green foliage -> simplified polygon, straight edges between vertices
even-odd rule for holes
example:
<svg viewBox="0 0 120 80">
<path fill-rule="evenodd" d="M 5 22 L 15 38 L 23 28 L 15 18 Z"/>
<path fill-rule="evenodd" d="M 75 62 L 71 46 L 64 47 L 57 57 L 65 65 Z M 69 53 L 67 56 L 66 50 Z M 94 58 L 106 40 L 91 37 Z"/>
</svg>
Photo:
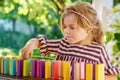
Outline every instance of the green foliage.
<svg viewBox="0 0 120 80">
<path fill-rule="evenodd" d="M 21 33 L 17 32 L 16 31 L 14 35 L 12 39 L 11 37 L 12 33 L 12 31 L 7 31 L 3 29 L 5 28 L 0 27 L 0 47 L 6 48 L 10 48 L 12 50 L 17 54 L 18 53 L 20 48 L 22 48 L 25 44 L 31 37 L 29 35 L 25 35 Z"/>
<path fill-rule="evenodd" d="M 4 56 L 7 56 L 9 54 L 6 52 L 2 52 L 3 57 Z"/>
<path fill-rule="evenodd" d="M 92 0 L 81 0 L 84 1 L 92 3 Z"/>
<path fill-rule="evenodd" d="M 4 4 L 4 0 L 0 0 L 0 6 L 3 6 Z"/>
<path fill-rule="evenodd" d="M 118 4 L 120 4 L 120 0 L 114 0 L 114 6 Z"/>
<path fill-rule="evenodd" d="M 112 47 L 113 48 L 113 52 L 112 57 L 113 55 L 112 64 L 113 64 L 117 66 L 118 67 L 120 67 L 120 19 L 118 18 L 120 14 L 120 9 L 115 6 L 113 8 L 113 12 L 115 18 L 117 18 L 113 21 L 116 23 L 110 25 L 110 27 L 112 31 L 106 32 L 106 43 L 110 42 L 111 41 L 115 42 L 114 43 Z"/>
<path fill-rule="evenodd" d="M 106 32 L 107 37 L 106 35 L 106 41 L 105 42 L 106 44 L 112 40 L 113 38 L 113 33 L 109 32 Z"/>
<path fill-rule="evenodd" d="M 114 39 L 116 39 L 119 43 L 120 39 L 120 33 L 114 33 Z"/>
<path fill-rule="evenodd" d="M 14 52 L 10 49 L 6 48 L 0 48 L 0 56 L 16 56 Z"/>
<path fill-rule="evenodd" d="M 30 12 L 30 13 L 28 17 L 28 19 L 29 21 L 36 17 L 36 13 L 37 12 L 34 11 Z"/>
<path fill-rule="evenodd" d="M 117 79 L 120 80 L 120 75 L 119 76 L 118 74 Z"/>
<path fill-rule="evenodd" d="M 118 20 L 115 20 L 115 24 L 113 24 L 112 23 L 111 28 L 114 29 L 114 32 L 109 33 L 111 32 L 108 33 L 114 36 L 113 37 L 107 34 L 106 35 L 111 38 L 110 39 L 108 42 L 112 40 L 114 41 L 113 50 L 114 53 L 116 53 L 120 52 L 120 25 Z"/>
</svg>

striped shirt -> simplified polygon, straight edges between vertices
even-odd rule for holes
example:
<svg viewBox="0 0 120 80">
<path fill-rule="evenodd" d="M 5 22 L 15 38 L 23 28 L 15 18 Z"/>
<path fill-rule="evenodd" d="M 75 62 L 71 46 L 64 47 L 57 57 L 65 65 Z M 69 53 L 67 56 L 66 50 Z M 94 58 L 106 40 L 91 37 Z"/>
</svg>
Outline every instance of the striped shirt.
<svg viewBox="0 0 120 80">
<path fill-rule="evenodd" d="M 93 44 L 85 45 L 81 45 L 71 44 L 67 42 L 64 38 L 59 40 L 47 40 L 44 36 L 40 35 L 38 38 L 41 44 L 40 49 L 42 54 L 47 55 L 49 53 L 55 53 L 57 54 L 56 59 L 56 60 L 67 61 L 83 62 L 88 63 L 98 64 L 103 63 L 105 66 L 105 74 L 120 74 L 120 70 L 117 68 L 111 65 L 110 60 L 108 56 L 104 46 L 99 44 L 95 42 L 91 43 Z"/>
</svg>

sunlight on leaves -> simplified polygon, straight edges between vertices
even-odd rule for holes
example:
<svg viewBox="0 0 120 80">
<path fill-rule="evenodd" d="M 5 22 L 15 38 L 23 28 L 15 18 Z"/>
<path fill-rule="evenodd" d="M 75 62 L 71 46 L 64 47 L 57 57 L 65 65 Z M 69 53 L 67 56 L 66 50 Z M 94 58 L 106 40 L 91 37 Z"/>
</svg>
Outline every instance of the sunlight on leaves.
<svg viewBox="0 0 120 80">
<path fill-rule="evenodd" d="M 9 13 L 11 11 L 15 8 L 14 4 L 11 4 L 7 6 L 4 8 L 5 13 Z"/>
<path fill-rule="evenodd" d="M 6 48 L 2 48 L 2 50 L 0 47 L 0 56 L 15 56 L 15 53 L 10 49 Z"/>
<path fill-rule="evenodd" d="M 12 0 L 16 3 L 19 3 L 19 0 Z"/>
<path fill-rule="evenodd" d="M 19 14 L 27 15 L 28 13 L 28 9 L 24 8 L 19 8 L 18 13 Z"/>
<path fill-rule="evenodd" d="M 28 19 L 29 21 L 36 17 L 36 13 L 37 15 L 36 10 L 35 12 L 34 10 L 30 12 L 28 16 Z"/>
<path fill-rule="evenodd" d="M 113 34 L 110 32 L 106 32 L 106 42 L 105 40 L 106 44 L 113 39 Z"/>
</svg>

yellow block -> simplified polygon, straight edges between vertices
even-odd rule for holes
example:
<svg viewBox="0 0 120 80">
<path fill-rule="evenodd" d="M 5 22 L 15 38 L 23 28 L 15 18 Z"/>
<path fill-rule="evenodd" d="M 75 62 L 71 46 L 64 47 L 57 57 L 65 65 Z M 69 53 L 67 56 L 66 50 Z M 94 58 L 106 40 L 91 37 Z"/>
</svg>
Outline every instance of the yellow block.
<svg viewBox="0 0 120 80">
<path fill-rule="evenodd" d="M 63 80 L 70 80 L 70 62 L 64 62 L 63 65 Z"/>
<path fill-rule="evenodd" d="M 0 73 L 3 74 L 4 72 L 4 59 L 5 58 L 1 57 L 1 64 L 0 62 L 1 66 L 1 72 Z"/>
<path fill-rule="evenodd" d="M 45 78 L 51 78 L 51 64 L 50 60 L 46 60 L 45 63 Z"/>
<path fill-rule="evenodd" d="M 86 64 L 86 80 L 93 80 L 93 64 Z"/>
<path fill-rule="evenodd" d="M 1 55 L 0 57 L 0 74 L 1 72 Z"/>
<path fill-rule="evenodd" d="M 0 74 L 1 72 L 1 55 L 0 57 Z"/>
<path fill-rule="evenodd" d="M 23 76 L 28 76 L 28 60 L 24 60 L 23 63 Z"/>
<path fill-rule="evenodd" d="M 95 66 L 95 70 L 96 76 L 95 77 L 96 79 L 94 80 L 104 80 L 104 74 L 105 76 L 104 71 L 104 64 L 98 64 Z"/>
</svg>

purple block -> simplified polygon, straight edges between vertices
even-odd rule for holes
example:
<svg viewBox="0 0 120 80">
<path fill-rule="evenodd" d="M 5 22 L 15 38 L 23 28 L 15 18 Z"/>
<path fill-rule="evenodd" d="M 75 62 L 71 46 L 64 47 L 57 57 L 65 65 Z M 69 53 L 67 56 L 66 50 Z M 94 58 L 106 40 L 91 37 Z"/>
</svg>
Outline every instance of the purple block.
<svg viewBox="0 0 120 80">
<path fill-rule="evenodd" d="M 40 78 L 45 78 L 45 61 L 40 61 Z"/>
<path fill-rule="evenodd" d="M 37 65 L 36 67 L 37 60 L 33 60 L 32 63 L 32 77 L 35 77 L 36 75 L 36 69 Z"/>
<path fill-rule="evenodd" d="M 93 64 L 93 80 L 95 80 L 95 76 L 96 72 L 95 74 L 95 68 L 96 64 Z"/>
<path fill-rule="evenodd" d="M 17 60 L 17 69 L 16 76 L 22 76 L 23 66 L 23 60 Z"/>
<path fill-rule="evenodd" d="M 74 80 L 74 66 L 75 62 L 72 62 L 71 65 L 72 65 L 72 69 L 71 74 L 72 80 Z"/>
</svg>

